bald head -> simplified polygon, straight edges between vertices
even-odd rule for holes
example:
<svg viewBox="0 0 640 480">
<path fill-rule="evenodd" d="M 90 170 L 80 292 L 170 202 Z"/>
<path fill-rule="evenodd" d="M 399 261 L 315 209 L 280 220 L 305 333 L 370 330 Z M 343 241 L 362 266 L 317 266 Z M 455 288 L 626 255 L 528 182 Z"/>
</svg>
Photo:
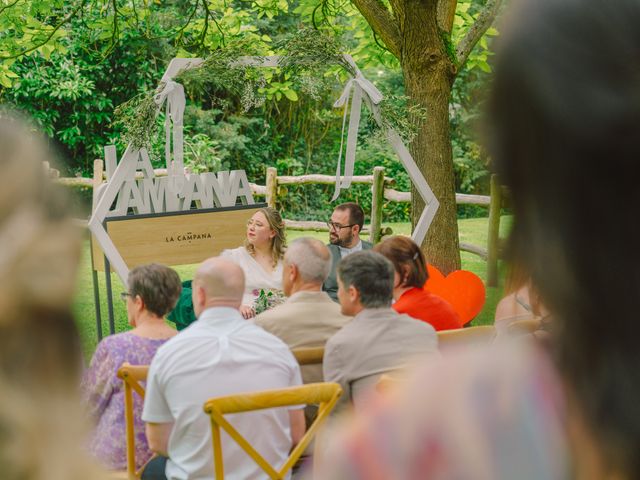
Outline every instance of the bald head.
<svg viewBox="0 0 640 480">
<path fill-rule="evenodd" d="M 198 268 L 195 274 L 192 286 L 193 290 L 193 300 L 196 317 L 199 317 L 200 313 L 207 308 L 218 306 L 227 306 L 235 308 L 240 308 L 245 286 L 245 280 L 243 270 L 236 264 L 228 260 L 218 257 L 213 257 L 204 261 Z"/>
</svg>

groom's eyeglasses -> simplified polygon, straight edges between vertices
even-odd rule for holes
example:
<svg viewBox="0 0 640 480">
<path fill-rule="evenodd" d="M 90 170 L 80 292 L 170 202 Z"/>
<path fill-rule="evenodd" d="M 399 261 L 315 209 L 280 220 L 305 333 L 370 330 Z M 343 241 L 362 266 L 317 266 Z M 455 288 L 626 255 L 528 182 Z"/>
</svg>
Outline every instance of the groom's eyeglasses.
<svg viewBox="0 0 640 480">
<path fill-rule="evenodd" d="M 121 291 L 120 296 L 123 301 L 126 301 L 127 299 L 127 297 L 133 297 L 133 294 L 132 294 L 128 292 L 122 292 Z"/>
<path fill-rule="evenodd" d="M 355 225 L 356 224 L 342 225 L 342 224 L 330 221 L 328 221 L 327 224 L 330 230 L 340 230 L 344 228 L 349 228 Z"/>
</svg>

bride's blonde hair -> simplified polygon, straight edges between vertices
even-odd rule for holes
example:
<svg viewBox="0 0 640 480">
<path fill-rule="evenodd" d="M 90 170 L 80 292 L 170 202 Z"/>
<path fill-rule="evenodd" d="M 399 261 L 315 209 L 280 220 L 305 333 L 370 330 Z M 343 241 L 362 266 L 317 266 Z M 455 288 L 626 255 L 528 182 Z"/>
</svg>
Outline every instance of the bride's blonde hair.
<svg viewBox="0 0 640 480">
<path fill-rule="evenodd" d="M 282 258 L 286 249 L 285 224 L 280 214 L 276 209 L 269 207 L 265 207 L 257 210 L 256 213 L 261 212 L 267 220 L 269 227 L 276 233 L 272 240 L 271 247 L 273 266 L 275 267 Z M 255 254 L 255 247 L 247 241 L 245 240 L 244 246 L 253 257 Z"/>
</svg>

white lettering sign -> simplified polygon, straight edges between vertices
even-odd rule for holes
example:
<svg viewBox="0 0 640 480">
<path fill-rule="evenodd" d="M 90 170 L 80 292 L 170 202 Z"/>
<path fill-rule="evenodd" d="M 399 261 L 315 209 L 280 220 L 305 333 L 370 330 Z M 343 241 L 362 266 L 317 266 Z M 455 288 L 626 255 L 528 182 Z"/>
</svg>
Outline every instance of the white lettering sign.
<svg viewBox="0 0 640 480">
<path fill-rule="evenodd" d="M 135 214 L 144 214 L 219 207 L 232 207 L 236 205 L 238 200 L 244 205 L 251 205 L 255 203 L 245 170 L 221 171 L 216 173 L 186 174 L 181 191 L 174 191 L 170 186 L 169 177 L 156 177 L 154 173 L 147 150 L 143 148 L 132 154 L 138 158 L 122 158 L 121 162 L 128 161 L 128 168 L 118 193 L 115 208 L 109 211 L 107 216 L 125 216 L 131 208 Z M 105 148 L 106 155 L 112 157 L 114 149 L 110 146 Z M 144 178 L 136 180 L 136 174 L 140 170 Z"/>
</svg>

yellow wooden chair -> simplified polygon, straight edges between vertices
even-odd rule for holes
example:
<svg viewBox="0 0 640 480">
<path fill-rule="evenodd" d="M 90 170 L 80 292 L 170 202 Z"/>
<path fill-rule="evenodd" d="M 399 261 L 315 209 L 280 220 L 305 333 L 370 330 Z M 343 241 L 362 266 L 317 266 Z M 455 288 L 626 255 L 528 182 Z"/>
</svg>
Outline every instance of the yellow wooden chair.
<svg viewBox="0 0 640 480">
<path fill-rule="evenodd" d="M 494 326 L 476 326 L 450 330 L 437 331 L 438 343 L 440 349 L 448 349 L 452 347 L 456 347 L 470 345 L 488 344 L 496 337 L 496 330 Z"/>
<path fill-rule="evenodd" d="M 125 404 L 126 446 L 127 458 L 127 478 L 130 480 L 136 480 L 140 478 L 142 471 L 144 467 L 136 472 L 135 449 L 134 411 L 133 410 L 133 392 L 137 393 L 144 400 L 145 392 L 145 388 L 139 383 L 146 381 L 148 373 L 149 366 L 136 366 L 124 363 L 117 372 L 118 377 L 123 380 L 125 392 L 124 398 Z"/>
<path fill-rule="evenodd" d="M 310 348 L 303 348 L 293 349 L 292 352 L 297 361 L 300 365 L 314 365 L 323 363 L 324 347 L 312 347 Z"/>
<path fill-rule="evenodd" d="M 221 427 L 259 466 L 273 480 L 279 480 L 284 479 L 287 473 L 296 463 L 327 418 L 342 393 L 341 387 L 335 383 L 316 383 L 296 387 L 239 394 L 209 399 L 204 406 L 204 411 L 210 416 L 216 480 L 224 480 L 223 458 L 220 431 Z M 284 465 L 277 470 L 265 460 L 237 430 L 225 419 L 224 415 L 265 409 L 299 405 L 303 404 L 319 404 L 318 414 L 315 420 L 300 441 L 291 452 Z"/>
</svg>

